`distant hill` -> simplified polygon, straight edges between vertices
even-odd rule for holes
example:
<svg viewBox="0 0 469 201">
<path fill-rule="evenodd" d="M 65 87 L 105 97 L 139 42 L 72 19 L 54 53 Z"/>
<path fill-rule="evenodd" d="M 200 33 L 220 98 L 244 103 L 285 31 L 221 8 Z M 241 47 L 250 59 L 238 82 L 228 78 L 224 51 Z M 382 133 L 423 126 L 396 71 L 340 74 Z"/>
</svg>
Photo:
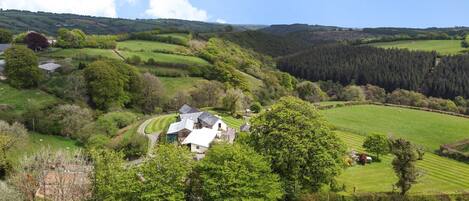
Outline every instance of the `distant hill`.
<svg viewBox="0 0 469 201">
<path fill-rule="evenodd" d="M 261 28 L 264 26 L 248 25 L 233 25 L 182 20 L 170 19 L 138 19 L 134 20 L 130 19 L 114 18 L 99 17 L 70 14 L 60 14 L 44 12 L 35 12 L 15 10 L 0 10 L 0 27 L 9 29 L 16 33 L 32 30 L 52 35 L 54 35 L 59 28 L 77 28 L 82 30 L 89 34 L 110 34 L 136 32 L 152 30 L 157 28 L 164 30 L 177 30 L 198 32 L 203 33 L 210 32 L 241 31 Z"/>
<path fill-rule="evenodd" d="M 289 25 L 272 25 L 268 27 L 261 29 L 260 30 L 260 31 L 272 34 L 279 35 L 285 35 L 296 32 L 311 31 L 330 31 L 346 29 L 347 28 L 343 28 L 334 26 L 313 25 L 304 24 L 293 24 Z"/>
</svg>

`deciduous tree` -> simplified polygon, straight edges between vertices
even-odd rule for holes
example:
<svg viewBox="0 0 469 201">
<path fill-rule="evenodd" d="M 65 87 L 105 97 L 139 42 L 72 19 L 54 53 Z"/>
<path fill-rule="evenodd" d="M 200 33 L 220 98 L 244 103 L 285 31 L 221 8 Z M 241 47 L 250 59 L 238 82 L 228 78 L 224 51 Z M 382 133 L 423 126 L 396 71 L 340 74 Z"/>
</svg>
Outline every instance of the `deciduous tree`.
<svg viewBox="0 0 469 201">
<path fill-rule="evenodd" d="M 330 184 L 334 177 L 340 173 L 343 167 L 343 157 L 345 154 L 345 148 L 341 141 L 330 129 L 324 119 L 315 107 L 309 103 L 293 97 L 286 97 L 281 99 L 268 110 L 260 114 L 252 119 L 251 132 L 250 139 L 251 145 L 257 152 L 262 154 L 267 157 L 274 172 L 280 175 L 283 186 L 286 191 L 288 200 L 294 198 L 302 190 L 308 190 L 317 191 L 324 184 Z"/>
<path fill-rule="evenodd" d="M 255 152 L 252 148 L 237 144 L 233 145 L 223 144 L 212 146 L 205 158 L 196 166 L 191 178 L 191 184 L 188 196 L 188 200 L 279 200 L 283 195 L 283 191 L 278 175 L 272 173 L 269 162 L 262 156 Z"/>
<path fill-rule="evenodd" d="M 43 73 L 38 67 L 38 61 L 37 57 L 34 52 L 27 48 L 23 46 L 17 46 L 15 45 L 5 51 L 5 59 L 6 63 L 5 70 L 5 74 L 8 78 L 8 82 L 13 86 L 19 88 L 27 88 L 36 87 L 41 79 L 43 78 Z"/>
<path fill-rule="evenodd" d="M 49 43 L 46 37 L 43 35 L 39 33 L 35 32 L 29 32 L 24 39 L 24 42 L 28 47 L 29 48 L 35 51 L 38 51 L 43 50 L 49 47 Z"/>
<path fill-rule="evenodd" d="M 5 29 L 0 29 L 0 43 L 9 43 L 11 42 L 13 38 L 13 34 L 9 30 Z"/>
<path fill-rule="evenodd" d="M 377 159 L 379 160 L 379 156 L 382 155 L 389 153 L 389 142 L 386 136 L 377 134 L 373 134 L 366 137 L 364 142 L 363 145 L 366 151 L 376 154 Z"/>
<path fill-rule="evenodd" d="M 395 156 L 392 162 L 393 168 L 398 178 L 398 182 L 396 184 L 401 190 L 401 194 L 404 195 L 409 191 L 413 183 L 415 183 L 417 178 L 417 173 L 416 162 L 418 158 L 416 151 L 414 147 L 410 142 L 403 139 L 395 139 L 391 141 L 391 151 Z"/>
</svg>

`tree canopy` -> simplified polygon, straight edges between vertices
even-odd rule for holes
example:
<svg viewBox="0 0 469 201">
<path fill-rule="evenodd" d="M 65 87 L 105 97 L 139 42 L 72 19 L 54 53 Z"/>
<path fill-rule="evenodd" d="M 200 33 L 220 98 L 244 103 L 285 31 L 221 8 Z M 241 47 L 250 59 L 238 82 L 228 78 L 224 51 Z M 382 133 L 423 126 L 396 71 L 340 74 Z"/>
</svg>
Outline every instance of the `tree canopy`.
<svg viewBox="0 0 469 201">
<path fill-rule="evenodd" d="M 268 110 L 253 118 L 251 122 L 251 127 L 250 144 L 257 152 L 267 157 L 274 172 L 280 175 L 283 186 L 287 194 L 287 198 L 294 198 L 301 190 L 312 191 L 317 191 L 323 184 L 330 184 L 341 171 L 343 167 L 343 157 L 345 153 L 345 148 L 340 139 L 331 131 L 326 122 L 315 107 L 309 103 L 293 97 L 286 97 L 281 99 Z"/>
<path fill-rule="evenodd" d="M 389 143 L 387 137 L 383 135 L 375 134 L 374 135 L 370 135 L 366 137 L 364 142 L 363 145 L 366 151 L 376 154 L 377 159 L 379 160 L 379 156 L 385 154 L 389 153 Z"/>
<path fill-rule="evenodd" d="M 14 45 L 5 51 L 5 59 L 6 63 L 5 70 L 4 74 L 8 77 L 8 81 L 13 87 L 22 88 L 30 88 L 38 86 L 39 82 L 43 77 L 43 73 L 38 67 L 38 59 L 33 51 L 23 46 Z"/>
<path fill-rule="evenodd" d="M 12 41 L 13 37 L 13 36 L 12 32 L 6 29 L 1 29 L 0 27 L 0 43 L 10 43 Z"/>
<path fill-rule="evenodd" d="M 278 175 L 272 173 L 269 162 L 263 156 L 258 154 L 251 148 L 244 145 L 234 144 L 236 145 L 222 144 L 212 146 L 205 158 L 195 167 L 190 186 L 191 191 L 188 196 L 188 200 L 211 200 L 215 201 L 230 200 L 277 200 L 283 197 L 283 190 L 279 181 Z"/>
</svg>

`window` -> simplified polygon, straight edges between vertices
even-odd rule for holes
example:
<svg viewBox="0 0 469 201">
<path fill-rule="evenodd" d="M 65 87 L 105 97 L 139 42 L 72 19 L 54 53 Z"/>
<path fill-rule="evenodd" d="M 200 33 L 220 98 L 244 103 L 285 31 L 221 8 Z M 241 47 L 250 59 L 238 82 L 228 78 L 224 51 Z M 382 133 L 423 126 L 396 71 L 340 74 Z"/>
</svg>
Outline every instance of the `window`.
<svg viewBox="0 0 469 201">
<path fill-rule="evenodd" d="M 196 148 L 197 149 L 201 148 L 197 145 Z"/>
<path fill-rule="evenodd" d="M 218 123 L 218 128 L 221 129 L 222 124 L 220 123 Z"/>
</svg>

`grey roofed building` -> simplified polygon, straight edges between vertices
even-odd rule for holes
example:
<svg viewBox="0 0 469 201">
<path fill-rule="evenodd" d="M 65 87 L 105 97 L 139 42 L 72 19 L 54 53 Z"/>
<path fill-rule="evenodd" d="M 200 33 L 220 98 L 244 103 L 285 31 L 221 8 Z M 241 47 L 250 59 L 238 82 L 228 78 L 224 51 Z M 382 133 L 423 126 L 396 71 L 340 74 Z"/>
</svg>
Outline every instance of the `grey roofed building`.
<svg viewBox="0 0 469 201">
<path fill-rule="evenodd" d="M 192 113 L 182 114 L 179 116 L 181 121 L 185 119 L 189 119 L 195 122 L 198 122 L 199 116 L 203 114 L 203 112 L 195 112 L 197 113 Z"/>
<path fill-rule="evenodd" d="M 0 54 L 4 52 L 7 48 L 11 47 L 11 44 L 0 44 Z"/>
<path fill-rule="evenodd" d="M 167 132 L 167 134 L 171 134 L 176 133 L 182 130 L 186 129 L 190 131 L 192 131 L 194 128 L 194 121 L 190 119 L 185 119 L 179 122 L 172 123 L 169 128 Z"/>
<path fill-rule="evenodd" d="M 46 63 L 39 65 L 39 69 L 40 68 L 47 71 L 52 72 L 53 72 L 57 69 L 61 67 L 61 66 L 62 65 L 58 64 L 52 62 L 48 62 L 50 63 Z"/>
<path fill-rule="evenodd" d="M 3 72 L 4 71 L 5 63 L 6 65 L 5 60 L 0 60 L 0 72 Z"/>
<path fill-rule="evenodd" d="M 194 113 L 201 112 L 199 110 L 190 106 L 186 104 L 185 104 L 179 109 L 179 113 L 181 114 L 185 114 Z"/>
<path fill-rule="evenodd" d="M 211 127 L 219 120 L 220 120 L 219 118 L 207 112 L 203 112 L 198 118 L 203 125 Z"/>
<path fill-rule="evenodd" d="M 252 127 L 247 123 L 244 124 L 240 126 L 240 131 L 243 132 L 249 132 L 250 131 L 250 127 Z"/>
</svg>

